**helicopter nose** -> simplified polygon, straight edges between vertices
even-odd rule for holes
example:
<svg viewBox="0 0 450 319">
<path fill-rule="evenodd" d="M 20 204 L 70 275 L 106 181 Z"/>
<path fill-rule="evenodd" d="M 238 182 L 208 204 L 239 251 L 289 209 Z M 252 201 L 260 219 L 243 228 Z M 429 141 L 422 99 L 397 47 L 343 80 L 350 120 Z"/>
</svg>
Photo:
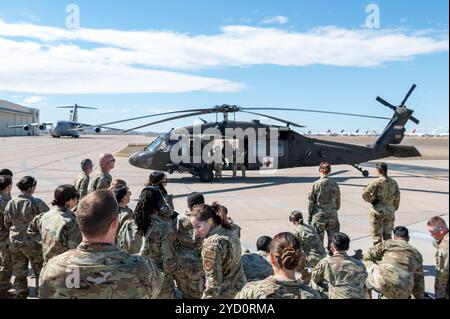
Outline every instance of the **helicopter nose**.
<svg viewBox="0 0 450 319">
<path fill-rule="evenodd" d="M 129 159 L 129 163 L 134 166 L 140 168 L 148 168 L 146 167 L 150 166 L 145 164 L 149 164 L 146 157 L 144 153 L 141 153 L 140 152 L 133 154 Z"/>
</svg>

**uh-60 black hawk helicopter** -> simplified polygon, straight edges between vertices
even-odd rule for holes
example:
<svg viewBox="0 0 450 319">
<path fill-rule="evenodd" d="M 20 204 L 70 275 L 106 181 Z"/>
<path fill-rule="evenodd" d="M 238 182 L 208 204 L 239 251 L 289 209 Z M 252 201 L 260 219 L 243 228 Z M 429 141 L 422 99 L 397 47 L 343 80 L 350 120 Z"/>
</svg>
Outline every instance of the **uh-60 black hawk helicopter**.
<svg viewBox="0 0 450 319">
<path fill-rule="evenodd" d="M 177 129 L 172 129 L 169 133 L 161 135 L 146 148 L 132 155 L 129 159 L 131 165 L 145 169 L 166 171 L 170 173 L 178 172 L 183 173 L 189 173 L 200 178 L 204 182 L 210 182 L 213 178 L 212 150 L 217 143 L 222 147 L 220 159 L 225 163 L 224 169 L 228 168 L 237 160 L 236 151 L 237 147 L 243 155 L 240 159 L 246 166 L 246 170 L 260 170 L 273 167 L 279 169 L 309 166 L 316 166 L 325 160 L 331 164 L 348 164 L 360 171 L 365 177 L 369 176 L 368 171 L 361 168 L 360 164 L 369 161 L 389 157 L 416 157 L 421 155 L 415 147 L 400 145 L 404 137 L 406 123 L 410 120 L 418 125 L 420 121 L 412 116 L 413 111 L 404 105 L 417 85 L 413 85 L 399 106 L 394 106 L 378 96 L 377 101 L 393 110 L 394 114 L 392 118 L 346 113 L 302 109 L 280 108 L 245 108 L 233 105 L 223 105 L 208 109 L 194 109 L 156 114 L 118 121 L 106 125 L 159 116 L 179 114 L 178 115 L 142 125 L 122 132 L 123 133 L 161 123 L 189 117 L 197 117 L 208 114 L 216 114 L 216 122 L 207 122 L 203 120 L 203 124 Z M 263 111 L 287 111 L 319 113 L 390 120 L 388 124 L 379 138 L 371 145 L 365 146 L 321 140 L 304 136 L 294 131 L 291 127 L 304 127 L 293 122 L 258 112 Z M 239 112 L 260 116 L 284 123 L 287 126 L 264 125 L 260 121 L 244 122 L 230 120 L 229 115 L 234 115 Z M 236 136 L 229 136 L 225 131 L 238 129 L 245 130 L 250 128 L 258 132 L 255 136 L 242 138 L 239 147 L 236 141 Z M 200 154 L 206 155 L 195 161 L 194 140 L 201 134 Z M 271 136 L 276 136 L 277 142 L 275 155 L 264 156 L 269 148 Z M 226 156 L 222 146 L 230 146 L 234 151 L 233 156 Z M 263 157 L 259 156 L 253 163 L 248 160 L 251 154 L 255 154 L 263 153 Z M 223 113 L 224 119 L 220 123 L 217 119 L 219 113 Z M 173 154 L 179 155 L 175 161 Z M 179 138 L 188 134 L 188 138 Z M 211 146 L 213 138 L 216 142 Z M 211 130 L 217 132 L 211 134 Z M 206 147 L 210 148 L 205 152 Z"/>
</svg>

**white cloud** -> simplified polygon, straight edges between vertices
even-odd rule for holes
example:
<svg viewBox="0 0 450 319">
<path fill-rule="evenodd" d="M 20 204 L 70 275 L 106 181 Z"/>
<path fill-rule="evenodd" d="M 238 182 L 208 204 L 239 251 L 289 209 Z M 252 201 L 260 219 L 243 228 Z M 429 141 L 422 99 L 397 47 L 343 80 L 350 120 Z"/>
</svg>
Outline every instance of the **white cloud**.
<svg viewBox="0 0 450 319">
<path fill-rule="evenodd" d="M 103 29 L 89 29 L 69 30 L 32 24 L 8 23 L 0 21 L 0 86 L 4 91 L 37 92 L 41 94 L 63 93 L 149 93 L 158 92 L 167 93 L 197 91 L 220 91 L 225 92 L 242 90 L 245 85 L 228 80 L 180 73 L 180 70 L 193 70 L 206 68 L 241 67 L 266 64 L 289 66 L 306 66 L 318 64 L 335 66 L 358 67 L 380 66 L 387 62 L 411 60 L 417 56 L 448 51 L 448 30 L 418 30 L 411 32 L 404 30 L 370 30 L 364 29 L 352 30 L 331 26 L 312 29 L 306 32 L 294 32 L 280 29 L 233 25 L 223 27 L 219 34 L 194 36 L 168 31 L 126 31 Z M 88 48 L 83 44 L 87 42 L 91 44 Z"/>
<path fill-rule="evenodd" d="M 288 22 L 288 18 L 284 16 L 274 16 L 276 17 L 269 18 L 264 20 L 259 23 L 264 24 L 279 24 L 283 25 L 287 23 Z"/>
<path fill-rule="evenodd" d="M 23 102 L 23 103 L 25 106 L 29 106 L 34 105 L 39 103 L 44 104 L 45 104 L 46 99 L 45 97 L 37 96 L 33 96 L 26 98 Z"/>
</svg>

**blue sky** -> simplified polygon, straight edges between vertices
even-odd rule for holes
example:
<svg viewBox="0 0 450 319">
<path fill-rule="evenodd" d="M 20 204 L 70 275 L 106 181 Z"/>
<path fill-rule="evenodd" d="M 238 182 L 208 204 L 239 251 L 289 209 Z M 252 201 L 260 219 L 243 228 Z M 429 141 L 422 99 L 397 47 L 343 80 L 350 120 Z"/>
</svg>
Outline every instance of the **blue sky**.
<svg viewBox="0 0 450 319">
<path fill-rule="evenodd" d="M 380 29 L 370 30 L 365 27 L 367 1 L 174 1 L 0 1 L 0 43 L 5 49 L 0 55 L 0 98 L 41 109 L 41 121 L 52 121 L 67 118 L 65 110 L 56 110 L 55 106 L 76 103 L 100 108 L 100 112 L 86 111 L 80 114 L 81 122 L 101 122 L 148 114 L 160 110 L 173 110 L 213 106 L 219 104 L 234 104 L 251 107 L 295 107 L 389 116 L 392 112 L 375 102 L 377 94 L 398 105 L 413 82 L 419 87 L 408 103 L 422 122 L 418 129 L 429 131 L 439 127 L 448 131 L 449 94 L 448 55 L 448 1 L 377 1 L 380 11 Z M 333 130 L 381 129 L 386 125 L 385 121 L 314 115 L 306 113 L 273 112 L 269 114 L 290 119 L 313 130 Z M 80 7 L 80 32 L 67 30 L 65 9 L 72 2 Z M 166 131 L 173 127 L 192 124 L 192 120 L 182 120 L 153 127 L 148 130 Z M 116 126 L 127 128 L 146 122 L 139 121 Z M 248 120 L 252 118 L 241 114 L 238 119 Z"/>
</svg>

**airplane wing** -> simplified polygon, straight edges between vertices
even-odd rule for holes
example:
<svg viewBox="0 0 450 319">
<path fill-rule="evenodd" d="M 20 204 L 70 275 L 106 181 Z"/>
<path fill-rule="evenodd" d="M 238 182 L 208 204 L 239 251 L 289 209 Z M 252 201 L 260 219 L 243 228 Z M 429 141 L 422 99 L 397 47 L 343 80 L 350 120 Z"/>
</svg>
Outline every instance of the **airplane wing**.
<svg viewBox="0 0 450 319">
<path fill-rule="evenodd" d="M 7 127 L 12 129 L 19 128 L 23 128 L 25 126 L 36 127 L 42 125 L 49 126 L 55 124 L 52 122 L 48 122 L 44 123 L 28 123 L 19 125 L 9 126 Z"/>
</svg>

